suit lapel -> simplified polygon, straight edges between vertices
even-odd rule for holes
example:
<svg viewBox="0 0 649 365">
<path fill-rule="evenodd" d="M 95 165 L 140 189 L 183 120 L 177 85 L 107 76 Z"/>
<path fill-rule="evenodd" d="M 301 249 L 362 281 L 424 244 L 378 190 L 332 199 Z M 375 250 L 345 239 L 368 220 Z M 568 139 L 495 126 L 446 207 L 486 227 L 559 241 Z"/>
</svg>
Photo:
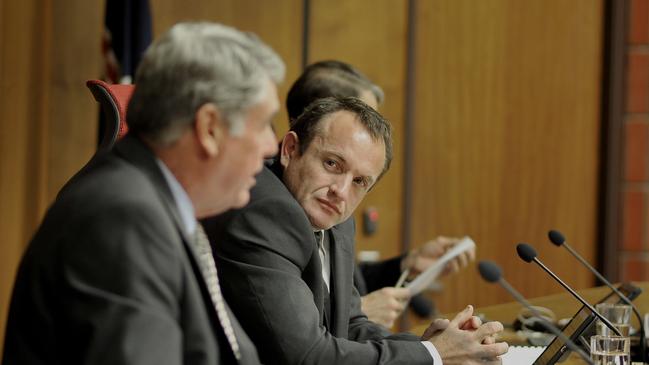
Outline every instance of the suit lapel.
<svg viewBox="0 0 649 365">
<path fill-rule="evenodd" d="M 337 336 L 348 337 L 348 332 L 349 316 L 352 287 L 353 271 L 353 242 L 340 230 L 338 226 L 334 226 L 330 231 L 331 270 L 330 291 L 331 316 L 330 321 L 331 326 L 330 332 Z"/>
<path fill-rule="evenodd" d="M 156 158 L 152 151 L 141 141 L 137 138 L 131 135 L 126 135 L 115 147 L 115 153 L 134 165 L 146 174 L 155 187 L 157 192 L 167 211 L 172 217 L 177 230 L 181 237 L 185 250 L 190 258 L 193 270 L 200 284 L 207 307 L 211 308 L 211 312 L 216 315 L 213 302 L 207 290 L 206 285 L 207 281 L 199 267 L 199 258 L 197 253 L 192 244 L 193 235 L 186 231 L 171 191 L 156 161 Z"/>
<path fill-rule="evenodd" d="M 199 255 L 193 243 L 194 235 L 186 230 L 169 186 L 156 161 L 155 155 L 144 143 L 134 136 L 126 135 L 115 147 L 115 153 L 131 163 L 147 175 L 155 187 L 158 194 L 166 209 L 171 216 L 180 235 L 194 273 L 199 283 L 205 304 L 209 311 L 216 320 L 212 321 L 213 326 L 219 327 L 222 332 L 224 330 L 220 325 L 216 311 L 216 305 L 207 288 L 208 281 L 200 267 Z M 225 302 L 225 308 L 232 325 L 232 328 L 239 343 L 242 347 L 243 358 L 238 362 L 242 364 L 258 364 L 258 359 L 255 347 L 249 339 Z"/>
</svg>

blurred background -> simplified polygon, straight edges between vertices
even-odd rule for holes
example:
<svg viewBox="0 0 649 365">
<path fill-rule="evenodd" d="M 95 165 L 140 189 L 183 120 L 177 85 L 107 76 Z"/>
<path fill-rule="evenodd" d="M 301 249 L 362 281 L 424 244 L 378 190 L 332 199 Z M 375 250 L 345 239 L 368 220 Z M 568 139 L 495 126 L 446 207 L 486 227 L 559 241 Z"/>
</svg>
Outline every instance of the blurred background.
<svg viewBox="0 0 649 365">
<path fill-rule="evenodd" d="M 395 158 L 393 167 L 358 209 L 358 250 L 377 250 L 381 258 L 389 258 L 439 235 L 471 236 L 478 244 L 478 258 L 494 260 L 502 266 L 508 280 L 529 298 L 562 291 L 537 268 L 519 261 L 514 248 L 519 241 L 534 244 L 542 260 L 575 288 L 592 287 L 596 281 L 566 253 L 547 242 L 548 229 L 562 230 L 570 244 L 613 281 L 649 280 L 648 214 L 649 165 L 649 0 L 192 0 L 156 0 L 149 3 L 153 37 L 182 20 L 210 20 L 255 32 L 281 55 L 287 66 L 287 78 L 280 90 L 281 100 L 306 63 L 333 58 L 351 63 L 384 88 L 387 98 L 380 111 L 390 119 L 395 129 Z M 4 334 L 4 324 L 15 271 L 26 244 L 62 185 L 87 162 L 96 147 L 99 109 L 84 82 L 105 76 L 105 53 L 102 49 L 106 9 L 105 1 L 69 0 L 0 0 L 0 333 Z M 480 306 L 512 301 L 504 291 L 480 280 L 474 264 L 442 283 L 444 291 L 430 295 L 441 312 L 457 311 L 468 303 Z M 369 208 L 378 212 L 377 232 L 372 235 L 364 233 L 361 214 Z M 285 110 L 274 121 L 279 136 L 288 129 Z"/>
</svg>

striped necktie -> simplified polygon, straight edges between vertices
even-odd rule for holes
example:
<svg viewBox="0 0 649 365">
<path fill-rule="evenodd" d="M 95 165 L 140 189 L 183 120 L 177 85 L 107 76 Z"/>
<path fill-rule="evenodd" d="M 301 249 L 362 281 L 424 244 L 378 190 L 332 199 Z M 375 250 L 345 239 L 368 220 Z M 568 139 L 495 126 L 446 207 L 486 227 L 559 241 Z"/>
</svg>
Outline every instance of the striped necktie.
<svg viewBox="0 0 649 365">
<path fill-rule="evenodd" d="M 235 336 L 231 321 L 227 312 L 219 283 L 216 266 L 212 254 L 211 246 L 207 237 L 201 224 L 197 223 L 195 238 L 194 243 L 194 248 L 197 254 L 201 272 L 206 282 L 207 288 L 217 313 L 217 316 L 236 359 L 240 361 L 241 355 L 239 345 Z"/>
</svg>

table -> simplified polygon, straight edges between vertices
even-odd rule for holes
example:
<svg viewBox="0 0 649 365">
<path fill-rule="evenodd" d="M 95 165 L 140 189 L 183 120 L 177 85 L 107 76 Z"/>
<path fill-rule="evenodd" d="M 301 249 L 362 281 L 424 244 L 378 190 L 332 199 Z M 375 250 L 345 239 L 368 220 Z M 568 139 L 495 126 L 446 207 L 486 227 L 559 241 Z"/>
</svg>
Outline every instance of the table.
<svg viewBox="0 0 649 365">
<path fill-rule="evenodd" d="M 582 304 L 569 293 L 565 293 L 557 294 L 530 299 L 529 301 L 532 305 L 545 307 L 550 309 L 556 314 L 557 318 L 570 318 L 581 308 Z M 502 322 L 506 326 L 510 325 L 514 321 L 516 314 L 524 307 L 517 302 L 513 301 L 507 303 L 477 308 L 475 309 L 475 313 L 482 316 L 487 320 L 494 320 Z M 641 315 L 649 312 L 649 282 L 631 282 L 635 286 L 641 288 L 643 293 L 637 298 L 633 302 L 637 307 Z M 605 286 L 601 286 L 577 291 L 585 300 L 592 304 L 596 303 L 610 292 L 609 288 Z M 507 342 L 511 345 L 524 345 L 523 340 L 515 332 L 510 329 L 506 329 L 500 339 Z M 562 363 L 568 365 L 585 363 L 573 354 L 567 361 Z M 412 328 L 410 332 L 418 334 L 423 333 L 427 325 L 423 324 Z M 439 316 L 446 318 L 453 318 L 454 313 Z M 632 322 L 634 326 L 638 326 L 637 318 L 633 317 Z"/>
</svg>

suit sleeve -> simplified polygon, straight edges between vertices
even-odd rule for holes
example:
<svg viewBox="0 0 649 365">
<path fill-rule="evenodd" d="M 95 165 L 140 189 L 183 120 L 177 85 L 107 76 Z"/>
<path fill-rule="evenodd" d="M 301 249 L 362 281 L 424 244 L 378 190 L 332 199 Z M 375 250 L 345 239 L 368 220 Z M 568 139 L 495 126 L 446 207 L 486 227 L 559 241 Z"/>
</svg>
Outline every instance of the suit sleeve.
<svg viewBox="0 0 649 365">
<path fill-rule="evenodd" d="M 311 290 L 303 277 L 321 273 L 308 272 L 309 261 L 318 255 L 311 255 L 316 245 L 308 220 L 299 206 L 289 199 L 270 198 L 256 201 L 242 210 L 229 213 L 219 219 L 218 230 L 206 223 L 206 229 L 216 247 L 217 263 L 226 299 L 247 332 L 257 346 L 262 361 L 274 364 L 432 364 L 431 356 L 420 342 L 378 340 L 358 342 L 332 336 L 320 323 L 320 315 Z"/>
<path fill-rule="evenodd" d="M 395 285 L 401 273 L 401 267 L 400 267 L 403 256 L 398 256 L 384 261 L 360 263 L 359 267 L 366 286 L 367 292 L 368 293 L 378 290 L 384 287 L 391 287 Z"/>
<path fill-rule="evenodd" d="M 399 333 L 393 334 L 386 328 L 373 322 L 368 320 L 367 316 L 362 311 L 360 293 L 356 285 L 352 285 L 350 294 L 349 323 L 349 338 L 358 341 L 387 339 L 391 340 L 414 341 L 420 342 L 420 337 L 410 333 Z M 354 247 L 354 241 L 349 239 L 355 237 L 355 222 L 352 218 L 336 227 L 340 230 L 344 232 L 340 238 L 346 237 L 347 241 L 346 243 L 351 251 L 350 253 L 353 257 Z M 358 268 L 354 263 L 352 258 L 352 268 L 354 271 L 354 277 L 358 276 L 356 272 Z"/>
</svg>

